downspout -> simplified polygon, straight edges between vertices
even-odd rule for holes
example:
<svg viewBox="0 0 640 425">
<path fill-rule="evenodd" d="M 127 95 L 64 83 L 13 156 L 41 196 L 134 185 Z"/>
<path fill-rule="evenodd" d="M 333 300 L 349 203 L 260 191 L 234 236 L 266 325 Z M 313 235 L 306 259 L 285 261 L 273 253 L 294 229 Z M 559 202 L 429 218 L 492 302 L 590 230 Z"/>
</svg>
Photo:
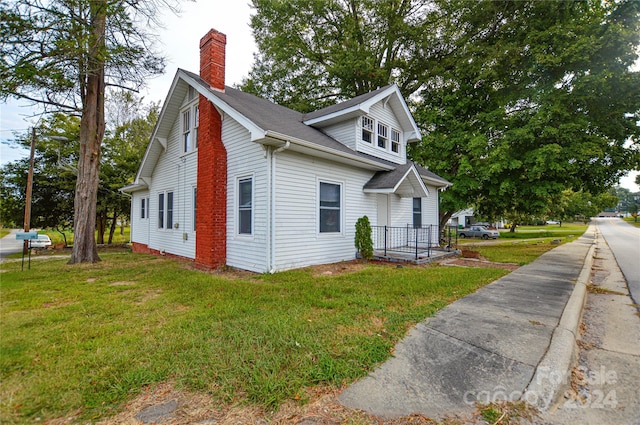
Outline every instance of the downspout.
<svg viewBox="0 0 640 425">
<path fill-rule="evenodd" d="M 271 172 L 270 181 L 270 218 L 269 222 L 270 244 L 270 250 L 269 273 L 274 273 L 275 271 L 276 255 L 275 257 L 276 245 L 275 218 L 276 216 L 276 191 L 275 187 L 276 173 L 276 155 L 290 147 L 290 141 L 288 140 L 283 145 L 271 152 L 270 165 Z"/>
</svg>

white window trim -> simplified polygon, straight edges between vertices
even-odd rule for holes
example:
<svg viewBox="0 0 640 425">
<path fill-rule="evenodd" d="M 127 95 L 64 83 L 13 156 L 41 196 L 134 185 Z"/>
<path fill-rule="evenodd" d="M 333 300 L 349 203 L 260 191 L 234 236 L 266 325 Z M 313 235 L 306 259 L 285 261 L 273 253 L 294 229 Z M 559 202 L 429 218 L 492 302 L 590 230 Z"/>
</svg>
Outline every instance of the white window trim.
<svg viewBox="0 0 640 425">
<path fill-rule="evenodd" d="M 401 132 L 395 128 L 391 127 L 390 128 L 390 133 L 391 131 L 390 140 L 390 152 L 393 154 L 397 154 L 399 155 L 401 151 Z M 397 144 L 398 149 L 397 152 L 393 151 L 393 144 Z M 394 134 L 397 134 L 398 137 L 397 140 L 394 140 Z"/>
<path fill-rule="evenodd" d="M 376 136 L 375 128 L 376 124 L 374 119 L 368 116 L 363 116 L 360 121 L 360 140 L 368 145 L 373 145 L 375 140 L 375 134 Z M 371 133 L 371 140 L 366 142 L 362 136 L 365 129 Z M 370 126 L 365 127 L 365 120 L 370 121 Z"/>
<path fill-rule="evenodd" d="M 315 230 L 318 237 L 323 238 L 345 237 L 345 208 L 346 207 L 345 200 L 345 189 L 346 185 L 344 181 L 340 181 L 318 177 L 316 177 L 316 198 L 315 202 L 316 216 Z M 320 232 L 320 184 L 322 183 L 332 184 L 340 186 L 340 232 Z"/>
<path fill-rule="evenodd" d="M 158 202 L 158 207 L 156 217 L 156 230 L 168 232 L 169 231 L 173 231 L 176 223 L 178 223 L 177 217 L 178 209 L 176 208 L 177 198 L 177 192 L 172 189 L 165 189 L 157 192 L 156 199 Z M 170 227 L 167 227 L 168 201 L 168 194 L 173 192 L 172 223 Z M 163 227 L 159 227 L 159 211 L 160 213 L 159 196 L 161 194 L 163 194 Z"/>
<path fill-rule="evenodd" d="M 359 143 L 366 147 L 373 148 L 374 152 L 377 151 L 385 152 L 391 155 L 400 157 L 402 154 L 402 143 L 403 133 L 392 125 L 387 124 L 368 115 L 363 115 L 358 122 L 358 135 Z M 364 124 L 364 119 L 369 119 L 372 123 L 371 135 L 372 139 L 370 143 L 366 141 L 362 138 L 362 131 L 365 129 Z M 378 138 L 380 134 L 379 129 L 380 125 L 387 129 L 387 133 L 384 137 L 386 141 L 384 149 L 378 145 Z M 394 131 L 398 133 L 398 151 L 394 152 L 392 149 L 393 142 L 392 137 Z"/>
<path fill-rule="evenodd" d="M 198 147 L 198 142 L 197 140 L 199 128 L 199 101 L 192 100 L 182 105 L 180 112 L 180 144 L 181 156 L 187 155 L 197 151 Z M 184 137 L 186 133 L 184 126 L 184 114 L 188 111 L 189 113 L 189 132 L 191 137 L 189 150 L 185 150 L 185 142 Z M 197 95 L 195 99 L 198 99 Z"/>
<path fill-rule="evenodd" d="M 255 175 L 253 174 L 245 174 L 237 176 L 235 181 L 234 212 L 235 217 L 234 220 L 234 237 L 240 239 L 254 239 L 255 235 Z M 240 233 L 240 182 L 247 179 L 251 179 L 251 185 L 252 189 L 251 198 L 251 234 L 244 233 Z"/>
</svg>

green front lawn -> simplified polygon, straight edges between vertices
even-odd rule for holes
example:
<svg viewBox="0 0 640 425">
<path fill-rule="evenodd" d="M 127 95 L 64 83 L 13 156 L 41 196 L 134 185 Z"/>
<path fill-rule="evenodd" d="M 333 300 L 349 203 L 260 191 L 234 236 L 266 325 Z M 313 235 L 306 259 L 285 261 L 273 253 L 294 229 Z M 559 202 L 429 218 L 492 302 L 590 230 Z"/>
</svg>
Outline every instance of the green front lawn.
<svg viewBox="0 0 640 425">
<path fill-rule="evenodd" d="M 566 237 L 570 235 L 580 236 L 585 232 L 588 227 L 588 224 L 576 223 L 564 223 L 560 226 L 559 224 L 539 226 L 518 226 L 514 233 L 510 232 L 509 229 L 500 229 L 501 238 L 510 239 L 550 238 L 557 238 Z"/>
<path fill-rule="evenodd" d="M 502 269 L 439 267 L 400 267 L 369 264 L 351 272 L 317 275 L 311 268 L 269 275 L 229 274 L 216 275 L 193 270 L 188 264 L 140 254 L 102 254 L 102 262 L 92 265 L 68 266 L 65 260 L 49 260 L 33 263 L 31 270 L 21 272 L 19 263 L 2 264 L 0 312 L 2 318 L 0 352 L 0 423 L 33 423 L 72 415 L 79 424 L 112 415 L 149 385 L 170 381 L 178 387 L 206 393 L 221 403 L 246 403 L 264 408 L 276 408 L 285 400 L 304 398 L 304 389 L 315 386 L 339 386 L 363 376 L 389 357 L 395 344 L 412 326 L 453 301 L 508 273 Z"/>
<path fill-rule="evenodd" d="M 130 227 L 124 227 L 124 234 L 120 234 L 120 228 L 118 227 L 115 232 L 112 243 L 115 244 L 129 243 L 130 239 Z M 46 233 L 51 239 L 53 244 L 63 243 L 64 239 L 61 233 L 55 230 L 49 229 L 39 231 L 39 233 Z M 66 236 L 67 244 L 72 246 L 74 238 L 73 230 L 65 230 L 64 233 Z M 108 240 L 109 234 L 109 230 L 108 229 L 104 234 L 104 238 L 105 244 Z M 94 233 L 97 241 L 97 231 Z"/>
<path fill-rule="evenodd" d="M 481 255 L 490 261 L 506 263 L 513 263 L 523 265 L 530 263 L 546 252 L 558 246 L 551 244 L 552 238 L 546 238 L 542 239 L 521 241 L 507 241 L 502 243 L 489 245 L 475 246 L 469 249 L 480 252 Z M 571 238 L 561 241 L 564 243 L 574 240 L 576 238 Z"/>
</svg>

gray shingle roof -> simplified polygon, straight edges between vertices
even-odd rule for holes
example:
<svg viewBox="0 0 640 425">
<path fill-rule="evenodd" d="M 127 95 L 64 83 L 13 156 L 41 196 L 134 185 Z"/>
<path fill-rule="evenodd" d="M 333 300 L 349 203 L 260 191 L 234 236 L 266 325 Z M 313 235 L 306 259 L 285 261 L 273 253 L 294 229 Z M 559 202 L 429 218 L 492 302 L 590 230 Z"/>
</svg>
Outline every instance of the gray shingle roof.
<svg viewBox="0 0 640 425">
<path fill-rule="evenodd" d="M 305 114 L 303 118 L 305 121 L 309 120 L 334 113 L 340 111 L 344 110 L 362 103 L 374 97 L 379 93 L 384 91 L 393 85 L 388 85 L 368 93 L 360 95 L 346 101 L 330 106 L 321 109 L 316 111 Z"/>
<path fill-rule="evenodd" d="M 224 92 L 211 89 L 209 85 L 196 74 L 182 70 L 199 83 L 204 88 L 236 110 L 263 130 L 276 132 L 313 143 L 323 147 L 373 160 L 388 166 L 390 163 L 371 156 L 362 154 L 337 141 L 320 130 L 303 123 L 303 114 L 272 102 L 227 86 Z"/>
<path fill-rule="evenodd" d="M 434 181 L 438 187 L 442 187 L 451 185 L 451 183 L 431 172 L 425 168 L 409 160 L 406 164 L 397 166 L 394 170 L 388 171 L 379 171 L 365 184 L 364 189 L 369 189 L 373 190 L 378 189 L 392 189 L 399 183 L 411 166 L 415 166 L 416 169 L 421 177 Z"/>
<path fill-rule="evenodd" d="M 319 146 L 361 157 L 368 160 L 377 162 L 386 167 L 396 167 L 392 171 L 378 171 L 365 186 L 365 189 L 377 189 L 392 188 L 396 186 L 411 166 L 415 166 L 421 177 L 429 179 L 443 187 L 452 184 L 421 166 L 410 161 L 403 165 L 399 165 L 367 154 L 355 151 L 314 127 L 304 124 L 304 120 L 318 117 L 352 107 L 368 100 L 383 91 L 387 90 L 390 85 L 338 104 L 305 115 L 272 102 L 227 86 L 224 92 L 211 89 L 209 85 L 196 74 L 182 69 L 184 72 L 203 88 L 227 104 L 263 130 L 276 132 L 291 137 L 307 141 Z"/>
</svg>

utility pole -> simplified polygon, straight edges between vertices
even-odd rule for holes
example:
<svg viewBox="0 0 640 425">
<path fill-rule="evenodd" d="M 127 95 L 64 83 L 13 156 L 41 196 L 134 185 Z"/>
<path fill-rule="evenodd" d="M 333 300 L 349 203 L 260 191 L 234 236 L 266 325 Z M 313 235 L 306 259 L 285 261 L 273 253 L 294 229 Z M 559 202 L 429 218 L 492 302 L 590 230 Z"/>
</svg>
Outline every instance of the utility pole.
<svg viewBox="0 0 640 425">
<path fill-rule="evenodd" d="M 34 162 L 35 146 L 36 132 L 36 128 L 33 126 L 32 131 L 30 149 L 30 160 L 28 172 L 25 202 L 24 230 L 24 231 L 29 233 L 30 227 L 31 206 L 32 190 L 33 180 Z M 23 251 L 25 254 L 28 250 L 29 241 L 25 239 L 24 244 Z"/>
</svg>

